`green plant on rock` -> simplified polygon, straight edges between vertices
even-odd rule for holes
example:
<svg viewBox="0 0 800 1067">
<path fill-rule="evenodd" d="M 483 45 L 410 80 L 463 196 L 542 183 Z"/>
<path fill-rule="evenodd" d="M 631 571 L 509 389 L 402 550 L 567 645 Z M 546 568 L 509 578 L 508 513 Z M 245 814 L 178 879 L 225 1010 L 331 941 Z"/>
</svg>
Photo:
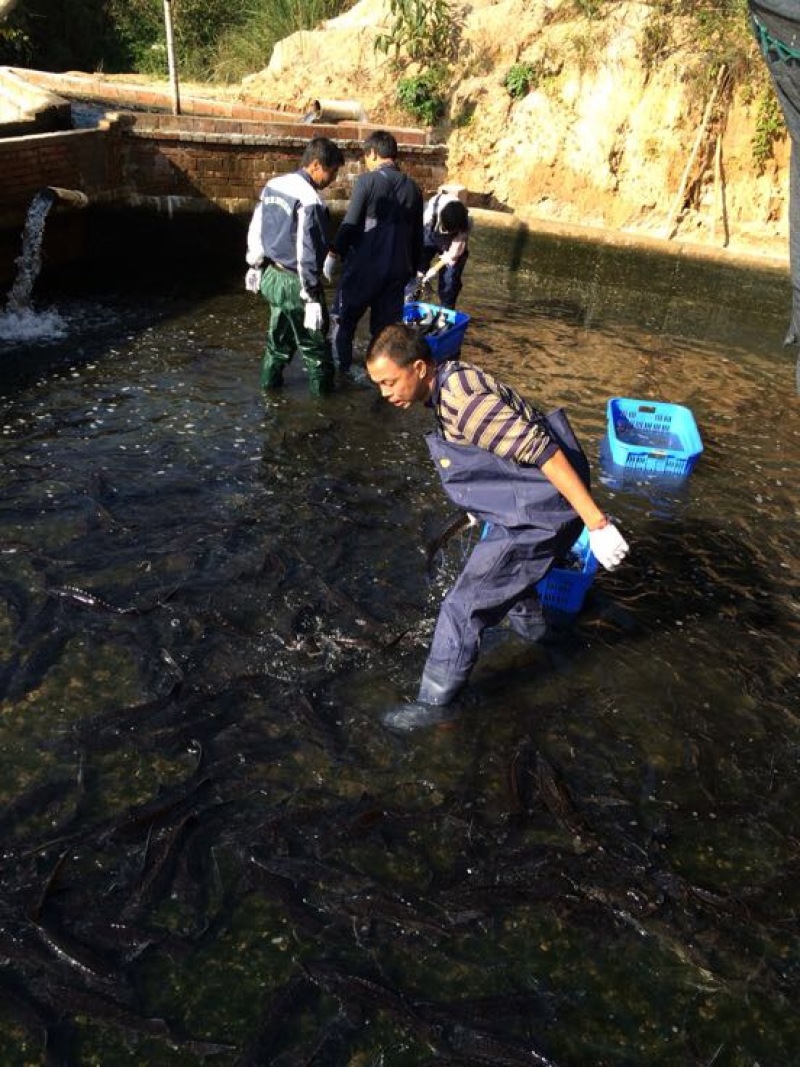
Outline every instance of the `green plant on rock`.
<svg viewBox="0 0 800 1067">
<path fill-rule="evenodd" d="M 581 15 L 589 19 L 594 19 L 600 16 L 601 0 L 575 0 L 575 5 Z"/>
<path fill-rule="evenodd" d="M 527 63 L 516 63 L 507 71 L 503 83 L 505 88 L 513 99 L 522 98 L 539 84 L 539 71 L 534 65 Z"/>
<path fill-rule="evenodd" d="M 397 87 L 397 99 L 401 106 L 417 120 L 425 125 L 432 126 L 441 118 L 445 110 L 445 101 L 440 92 L 441 78 L 437 73 L 431 71 L 400 80 Z"/>
<path fill-rule="evenodd" d="M 648 76 L 664 61 L 674 44 L 672 36 L 672 28 L 669 20 L 656 14 L 644 26 L 640 45 L 642 62 Z"/>
<path fill-rule="evenodd" d="M 761 173 L 769 159 L 773 157 L 773 150 L 775 142 L 786 134 L 786 127 L 778 100 L 771 88 L 767 85 L 759 97 L 756 119 L 755 132 L 751 141 L 754 161 Z"/>
<path fill-rule="evenodd" d="M 18 28 L 0 27 L 0 64 L 13 66 L 27 64 L 31 50 L 30 39 L 24 31 Z"/>
<path fill-rule="evenodd" d="M 477 107 L 477 103 L 472 100 L 466 100 L 461 105 L 456 113 L 452 117 L 451 121 L 453 129 L 462 129 L 470 126 L 473 121 Z"/>
<path fill-rule="evenodd" d="M 374 48 L 387 54 L 393 52 L 396 61 L 403 54 L 413 61 L 424 63 L 445 60 L 453 54 L 458 34 L 458 26 L 448 0 L 390 0 L 390 25 L 387 33 L 377 35 Z"/>
</svg>

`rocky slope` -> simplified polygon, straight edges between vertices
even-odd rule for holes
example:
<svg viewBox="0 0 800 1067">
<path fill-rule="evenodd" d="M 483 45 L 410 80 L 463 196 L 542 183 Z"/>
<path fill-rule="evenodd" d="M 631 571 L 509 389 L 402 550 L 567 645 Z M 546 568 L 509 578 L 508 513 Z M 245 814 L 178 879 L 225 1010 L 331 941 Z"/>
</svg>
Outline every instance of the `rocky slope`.
<svg viewBox="0 0 800 1067">
<path fill-rule="evenodd" d="M 786 258 L 789 141 L 779 138 L 765 167 L 759 170 L 754 157 L 758 97 L 751 84 L 734 90 L 726 77 L 715 83 L 689 24 L 684 27 L 686 44 L 653 56 L 653 42 L 659 29 L 656 5 L 626 1 L 603 8 L 603 20 L 581 17 L 575 0 L 473 0 L 454 4 L 460 26 L 446 118 L 440 129 L 449 146 L 449 180 L 466 186 L 476 204 L 502 206 L 527 220 L 572 224 Z M 413 64 L 404 64 L 400 73 L 374 46 L 376 34 L 388 28 L 388 4 L 381 0 L 362 0 L 354 8 L 314 31 L 299 32 L 278 44 L 266 69 L 244 80 L 239 91 L 241 99 L 303 111 L 313 99 L 357 99 L 371 122 L 409 125 L 412 120 L 396 103 L 397 80 L 419 72 Z M 503 83 L 510 67 L 524 62 L 537 72 L 536 82 L 525 95 L 513 100 Z"/>
</svg>

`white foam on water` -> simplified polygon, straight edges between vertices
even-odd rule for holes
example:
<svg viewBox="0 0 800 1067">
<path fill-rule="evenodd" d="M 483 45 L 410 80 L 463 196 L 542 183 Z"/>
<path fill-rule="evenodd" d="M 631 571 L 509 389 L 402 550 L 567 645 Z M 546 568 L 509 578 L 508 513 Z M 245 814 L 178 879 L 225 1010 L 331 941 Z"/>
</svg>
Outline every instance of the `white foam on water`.
<svg viewBox="0 0 800 1067">
<path fill-rule="evenodd" d="M 17 340 L 22 341 L 45 340 L 59 340 L 68 334 L 68 324 L 56 310 L 37 312 L 27 308 L 0 312 L 0 340 L 4 341 Z"/>
</svg>

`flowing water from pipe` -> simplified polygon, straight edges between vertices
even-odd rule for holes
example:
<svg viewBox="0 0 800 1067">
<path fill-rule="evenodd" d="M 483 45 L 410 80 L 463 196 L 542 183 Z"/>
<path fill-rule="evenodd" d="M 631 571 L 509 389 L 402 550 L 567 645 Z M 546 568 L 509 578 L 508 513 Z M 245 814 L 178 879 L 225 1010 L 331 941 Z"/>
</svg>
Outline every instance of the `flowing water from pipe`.
<svg viewBox="0 0 800 1067">
<path fill-rule="evenodd" d="M 42 247 L 47 216 L 57 199 L 56 190 L 46 187 L 35 194 L 29 206 L 22 234 L 22 250 L 15 262 L 14 279 L 6 301 L 6 306 L 0 317 L 0 340 L 30 340 L 42 338 L 59 339 L 66 334 L 66 325 L 58 314 L 51 310 L 37 314 L 32 305 L 33 289 L 42 267 Z"/>
</svg>

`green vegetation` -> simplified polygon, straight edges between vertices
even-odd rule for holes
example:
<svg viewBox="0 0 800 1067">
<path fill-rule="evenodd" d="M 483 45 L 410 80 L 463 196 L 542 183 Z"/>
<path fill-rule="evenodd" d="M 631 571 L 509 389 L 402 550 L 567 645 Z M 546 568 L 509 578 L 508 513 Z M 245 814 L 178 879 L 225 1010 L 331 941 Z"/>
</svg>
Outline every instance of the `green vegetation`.
<svg viewBox="0 0 800 1067">
<path fill-rule="evenodd" d="M 515 99 L 523 97 L 538 85 L 539 73 L 536 67 L 527 63 L 516 63 L 507 72 L 503 83 L 510 96 Z"/>
<path fill-rule="evenodd" d="M 30 50 L 30 41 L 26 34 L 19 28 L 12 28 L 0 27 L 0 63 L 5 65 L 20 66 L 28 65 Z"/>
<path fill-rule="evenodd" d="M 164 76 L 167 72 L 163 0 L 22 0 L 0 29 L 0 64 L 21 64 L 57 71 L 73 69 L 133 72 Z M 245 5 L 230 4 L 228 0 L 172 0 L 173 29 L 177 61 L 182 77 L 195 80 L 235 81 L 267 65 L 275 42 L 298 30 L 310 28 L 350 7 L 350 0 L 251 0 Z"/>
<path fill-rule="evenodd" d="M 432 70 L 425 73 L 400 80 L 397 89 L 398 102 L 417 121 L 429 126 L 435 125 L 444 113 L 446 104 L 441 92 L 442 78 L 440 71 Z"/>
<path fill-rule="evenodd" d="M 752 142 L 753 158 L 761 173 L 769 159 L 773 157 L 774 142 L 786 134 L 785 124 L 778 100 L 772 88 L 768 86 L 760 94 L 757 107 L 756 129 Z"/>
<path fill-rule="evenodd" d="M 396 61 L 402 55 L 413 61 L 423 63 L 438 63 L 453 56 L 458 34 L 455 16 L 448 0 L 390 0 L 391 24 L 388 33 L 376 36 L 375 48 L 387 54 L 393 52 Z"/>
</svg>

